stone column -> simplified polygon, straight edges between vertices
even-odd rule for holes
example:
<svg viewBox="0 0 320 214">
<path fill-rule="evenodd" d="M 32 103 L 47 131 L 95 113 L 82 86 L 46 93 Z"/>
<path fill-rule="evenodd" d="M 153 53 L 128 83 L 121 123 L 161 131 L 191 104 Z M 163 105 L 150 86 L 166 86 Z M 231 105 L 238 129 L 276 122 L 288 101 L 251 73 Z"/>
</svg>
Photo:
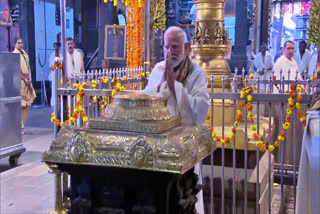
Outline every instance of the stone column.
<svg viewBox="0 0 320 214">
<path fill-rule="evenodd" d="M 98 48 L 99 46 L 98 59 L 99 61 L 103 59 L 104 59 L 104 52 L 105 34 L 105 25 L 112 25 L 113 23 L 112 16 L 113 18 L 113 4 L 110 3 L 106 4 L 102 2 L 100 3 L 99 12 L 99 20 L 98 41 Z"/>
<path fill-rule="evenodd" d="M 247 53 L 246 53 L 248 42 L 249 33 L 248 16 L 248 1 L 246 0 L 236 0 L 236 19 L 235 38 L 236 38 L 234 47 L 232 51 L 231 64 L 231 70 L 234 70 L 236 66 L 241 72 L 242 67 L 246 69 L 247 65 Z"/>
<path fill-rule="evenodd" d="M 205 72 L 209 80 L 211 75 L 214 75 L 216 80 L 214 84 L 215 88 L 222 88 L 222 83 L 221 79 L 223 75 L 229 76 L 230 70 L 228 64 L 224 58 L 224 55 L 227 49 L 227 33 L 224 29 L 224 6 L 225 0 L 194 0 L 196 7 L 196 17 L 195 30 L 194 34 L 192 38 L 191 46 L 194 57 L 194 62 L 199 64 Z"/>
</svg>

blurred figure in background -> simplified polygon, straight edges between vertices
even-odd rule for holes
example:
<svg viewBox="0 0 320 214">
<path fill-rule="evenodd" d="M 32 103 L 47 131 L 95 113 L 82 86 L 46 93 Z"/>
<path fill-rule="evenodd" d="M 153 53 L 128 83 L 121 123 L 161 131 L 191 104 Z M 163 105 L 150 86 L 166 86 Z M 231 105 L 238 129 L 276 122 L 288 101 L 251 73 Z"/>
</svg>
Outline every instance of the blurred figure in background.
<svg viewBox="0 0 320 214">
<path fill-rule="evenodd" d="M 31 71 L 29 62 L 29 58 L 27 54 L 23 49 L 23 42 L 21 38 L 17 36 L 14 41 L 14 45 L 15 49 L 14 49 L 13 53 L 16 53 L 20 55 L 21 76 L 21 105 L 22 109 L 21 114 L 22 114 L 21 129 L 21 133 L 24 134 L 24 127 L 27 117 L 29 109 L 33 101 L 36 97 L 36 95 L 34 89 L 32 85 L 31 75 Z"/>
<path fill-rule="evenodd" d="M 273 62 L 272 56 L 270 54 L 267 50 L 267 46 L 266 44 L 262 44 L 260 47 L 260 51 L 256 56 L 254 59 L 254 75 L 257 79 L 257 77 L 261 80 L 269 80 L 272 74 Z M 264 92 L 265 93 L 267 89 L 265 84 L 261 84 L 260 87 L 260 91 Z"/>
<path fill-rule="evenodd" d="M 196 16 L 196 4 L 193 4 L 193 5 L 190 10 L 189 15 L 192 21 L 191 20 L 191 24 L 195 24 Z"/>
<path fill-rule="evenodd" d="M 276 55 L 274 59 L 274 62 L 276 62 L 279 57 L 283 55 L 284 49 L 282 46 L 279 51 Z"/>
<path fill-rule="evenodd" d="M 67 45 L 67 51 L 68 49 L 67 55 L 67 59 L 66 63 L 67 69 L 67 76 L 69 77 L 72 75 L 76 77 L 78 77 L 80 74 L 84 72 L 84 66 L 83 57 L 81 53 L 81 52 L 76 49 L 75 48 L 75 44 L 73 39 L 69 37 L 66 39 Z"/>
<path fill-rule="evenodd" d="M 121 25 L 125 26 L 126 24 L 126 19 L 124 15 L 123 11 L 120 7 L 118 10 L 118 17 L 119 25 Z"/>
<path fill-rule="evenodd" d="M 314 72 L 316 76 L 317 70 L 317 63 L 319 51 L 320 49 L 318 49 L 318 51 L 314 53 L 313 54 L 310 60 L 308 67 L 308 76 L 310 77 L 314 75 Z"/>
<path fill-rule="evenodd" d="M 308 73 L 308 67 L 310 60 L 312 56 L 312 54 L 307 48 L 307 42 L 305 41 L 301 41 L 299 44 L 299 50 L 295 52 L 294 57 L 295 60 L 299 68 L 300 75 L 303 77 Z"/>
<path fill-rule="evenodd" d="M 51 81 L 51 96 L 50 105 L 53 106 L 54 106 L 55 100 L 55 92 L 54 88 L 55 82 L 54 69 L 52 69 L 52 65 L 54 64 L 56 58 L 58 58 L 62 59 L 62 55 L 59 50 L 61 45 L 59 43 L 55 42 L 53 45 L 54 50 L 52 54 L 50 56 L 49 60 L 50 72 L 48 80 Z"/>
</svg>

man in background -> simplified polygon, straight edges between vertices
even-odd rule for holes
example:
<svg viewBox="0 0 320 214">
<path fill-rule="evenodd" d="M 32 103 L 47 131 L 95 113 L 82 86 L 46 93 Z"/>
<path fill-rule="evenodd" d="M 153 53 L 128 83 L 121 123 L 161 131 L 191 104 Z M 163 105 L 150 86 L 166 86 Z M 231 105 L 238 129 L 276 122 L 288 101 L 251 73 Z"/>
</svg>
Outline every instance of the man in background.
<svg viewBox="0 0 320 214">
<path fill-rule="evenodd" d="M 307 42 L 305 41 L 301 41 L 299 44 L 299 50 L 294 54 L 294 58 L 298 66 L 302 77 L 303 77 L 306 75 L 307 75 L 309 67 L 308 69 L 308 67 L 310 60 L 312 56 L 312 54 L 307 48 Z"/>
<path fill-rule="evenodd" d="M 319 52 L 320 49 L 318 49 L 317 52 L 313 53 L 313 54 L 310 60 L 308 67 L 308 76 L 310 77 L 317 73 L 317 64 Z M 319 72 L 319 69 L 318 70 Z"/>
<path fill-rule="evenodd" d="M 80 51 L 76 50 L 74 41 L 72 38 L 68 37 L 66 40 L 67 44 L 67 50 L 68 48 L 66 65 L 67 67 L 67 75 L 68 77 L 73 76 L 77 77 L 82 73 L 84 72 L 84 66 L 83 57 Z"/>
<path fill-rule="evenodd" d="M 281 70 L 284 77 L 287 81 L 289 75 L 289 80 L 295 80 L 297 70 L 299 78 L 299 68 L 297 64 L 294 59 L 294 49 L 295 45 L 293 41 L 287 40 L 284 45 L 284 54 L 277 61 L 274 66 L 273 70 L 277 80 L 280 80 L 280 72 Z M 286 133 L 286 142 L 288 142 L 284 144 L 284 157 L 287 157 L 283 164 L 292 164 L 294 159 L 293 154 L 293 148 L 292 144 L 295 142 L 296 148 L 300 148 L 302 140 L 303 132 L 303 126 L 296 114 L 292 113 L 291 116 L 291 124 L 295 124 L 295 129 L 291 128 Z M 285 120 L 286 110 L 286 106 L 282 109 L 283 114 L 281 116 L 281 104 L 279 103 L 273 105 L 272 108 L 271 113 L 274 119 L 275 129 L 275 136 L 273 136 L 273 143 L 277 139 L 277 135 L 282 128 L 281 124 Z M 275 87 L 273 89 L 273 94 L 283 93 L 284 92 Z M 286 83 L 283 89 L 285 93 L 289 93 L 290 89 Z M 280 150 L 278 150 L 278 155 L 276 155 L 276 161 L 281 161 L 278 159 L 280 156 Z M 300 155 L 298 152 L 295 156 L 297 160 L 300 160 Z M 290 69 L 290 76 L 288 73 Z"/>
<path fill-rule="evenodd" d="M 279 57 L 283 55 L 284 49 L 282 46 L 279 51 L 274 58 L 274 62 L 276 62 Z"/>
<path fill-rule="evenodd" d="M 50 105 L 53 106 L 55 102 L 55 92 L 54 88 L 55 82 L 54 69 L 53 71 L 52 66 L 54 63 L 56 58 L 58 58 L 62 59 L 62 55 L 59 50 L 61 45 L 61 44 L 56 42 L 52 44 L 54 45 L 53 46 L 54 50 L 52 54 L 50 55 L 49 62 L 50 69 L 49 78 L 48 78 L 51 83 L 51 96 Z"/>
<path fill-rule="evenodd" d="M 196 4 L 193 4 L 193 5 L 190 10 L 189 15 L 192 21 L 191 20 L 191 24 L 195 24 L 196 16 Z"/>
<path fill-rule="evenodd" d="M 290 71 L 289 81 L 290 80 L 294 80 L 296 75 L 296 72 L 299 71 L 299 68 L 294 58 L 294 42 L 290 40 L 289 40 L 285 42 L 284 47 L 284 53 L 276 62 L 273 68 L 274 72 L 274 76 L 275 75 L 277 80 L 279 80 L 281 79 L 280 75 L 280 71 L 282 71 L 282 75 L 284 75 L 285 79 L 288 80 L 288 72 Z M 276 93 L 279 91 L 276 89 L 274 89 L 274 93 Z M 287 90 L 288 90 L 288 88 L 284 89 Z"/>
<path fill-rule="evenodd" d="M 126 17 L 125 19 L 123 11 L 120 7 L 117 12 L 118 12 L 118 17 L 119 25 L 125 26 L 126 24 Z"/>
<path fill-rule="evenodd" d="M 254 73 L 255 77 L 257 77 L 261 80 L 269 80 L 272 74 L 273 62 L 272 56 L 270 54 L 267 50 L 267 46 L 266 44 L 262 44 L 260 47 L 260 51 L 256 56 L 254 60 Z M 262 92 L 266 93 L 266 89 L 265 84 L 261 84 L 260 88 Z"/>
</svg>

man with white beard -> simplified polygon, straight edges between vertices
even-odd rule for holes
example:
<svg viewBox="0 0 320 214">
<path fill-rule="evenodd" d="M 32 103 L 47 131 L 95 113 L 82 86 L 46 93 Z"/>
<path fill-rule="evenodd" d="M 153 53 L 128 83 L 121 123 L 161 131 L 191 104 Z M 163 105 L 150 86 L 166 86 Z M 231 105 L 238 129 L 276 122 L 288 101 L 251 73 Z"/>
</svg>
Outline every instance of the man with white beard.
<svg viewBox="0 0 320 214">
<path fill-rule="evenodd" d="M 201 126 L 206 119 L 210 98 L 207 90 L 208 80 L 202 68 L 197 64 L 192 63 L 188 55 L 189 44 L 187 42 L 187 37 L 185 32 L 179 27 L 170 27 L 165 31 L 164 38 L 164 50 L 165 60 L 156 64 L 152 71 L 146 88 L 143 93 L 150 94 L 159 94 L 163 100 L 167 105 L 169 113 L 174 116 L 180 116 L 182 120 L 182 125 L 192 125 Z M 204 214 L 203 197 L 203 191 L 200 191 L 197 195 L 198 201 L 196 204 L 196 209 L 199 214 Z M 195 167 L 195 171 L 199 176 L 199 183 L 202 184 L 201 168 L 201 164 L 197 164 Z"/>
</svg>

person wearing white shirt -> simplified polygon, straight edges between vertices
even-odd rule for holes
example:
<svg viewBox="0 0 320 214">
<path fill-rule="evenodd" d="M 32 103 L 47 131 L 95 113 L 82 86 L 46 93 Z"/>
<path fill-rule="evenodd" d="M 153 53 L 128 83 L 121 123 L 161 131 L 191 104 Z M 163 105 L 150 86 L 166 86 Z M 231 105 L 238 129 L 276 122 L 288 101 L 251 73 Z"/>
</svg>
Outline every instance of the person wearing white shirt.
<svg viewBox="0 0 320 214">
<path fill-rule="evenodd" d="M 311 57 L 312 59 L 312 54 L 307 48 L 307 42 L 305 41 L 301 41 L 299 44 L 299 50 L 294 54 L 294 58 L 299 68 L 299 70 L 301 74 L 301 76 L 303 76 L 308 73 L 309 68 L 308 67 Z"/>
<path fill-rule="evenodd" d="M 192 21 L 191 20 L 191 24 L 195 24 L 196 16 L 196 4 L 193 4 L 193 5 L 190 10 L 189 15 Z"/>
<path fill-rule="evenodd" d="M 308 75 L 309 77 L 315 75 L 313 74 L 317 72 L 317 67 L 318 55 L 320 48 L 318 51 L 313 54 L 310 60 L 308 67 L 309 68 L 308 71 Z"/>
<path fill-rule="evenodd" d="M 55 92 L 54 88 L 55 82 L 54 70 L 52 68 L 53 63 L 54 63 L 56 58 L 58 57 L 58 58 L 62 59 L 62 55 L 59 50 L 61 45 L 59 45 L 61 44 L 56 42 L 53 44 L 54 50 L 54 51 L 50 56 L 49 61 L 50 71 L 49 76 L 48 78 L 50 82 L 51 80 L 51 94 L 50 105 L 53 106 L 54 106 L 55 100 Z"/>
<path fill-rule="evenodd" d="M 254 59 L 254 75 L 257 79 L 257 77 L 261 80 L 269 80 L 272 74 L 273 62 L 272 56 L 270 54 L 267 50 L 267 46 L 266 44 L 262 44 L 260 47 L 260 51 L 256 56 Z M 266 89 L 265 84 L 261 84 L 260 87 L 261 91 L 265 93 Z"/>
<path fill-rule="evenodd" d="M 284 75 L 285 80 L 294 80 L 296 76 L 296 72 L 298 71 L 298 78 L 300 73 L 299 68 L 294 58 L 294 42 L 289 40 L 285 42 L 284 47 L 284 54 L 280 57 L 278 59 L 274 65 L 273 70 L 277 80 L 281 80 L 280 73 L 281 70 L 282 72 L 283 77 Z M 274 89 L 273 93 L 278 93 L 278 90 L 275 86 Z M 286 85 L 285 88 L 285 92 L 289 90 Z M 289 73 L 290 70 L 290 75 Z"/>
<path fill-rule="evenodd" d="M 76 49 L 75 48 L 75 44 L 73 39 L 69 37 L 66 39 L 67 45 L 67 49 L 68 47 L 66 66 L 67 64 L 67 76 L 70 77 L 70 76 L 79 77 L 80 73 L 83 73 L 84 71 L 84 66 L 83 57 L 81 53 L 81 52 Z"/>
<path fill-rule="evenodd" d="M 183 125 L 191 125 L 200 126 L 205 122 L 208 110 L 210 99 L 207 89 L 208 81 L 204 72 L 199 65 L 192 62 L 188 54 L 188 43 L 186 33 L 181 28 L 173 26 L 167 29 L 164 35 L 164 48 L 165 60 L 155 65 L 152 71 L 144 93 L 151 95 L 158 94 L 167 105 L 169 113 L 174 116 L 180 116 Z M 203 194 L 201 190 L 197 195 L 198 201 L 195 206 L 198 213 L 204 214 Z M 201 168 L 201 164 L 195 164 L 195 173 L 199 175 L 199 183 L 202 184 Z"/>
<path fill-rule="evenodd" d="M 295 80 L 296 75 L 298 70 L 298 78 L 300 73 L 298 66 L 293 57 L 294 55 L 294 42 L 289 40 L 284 43 L 284 53 L 276 62 L 273 68 L 276 79 L 279 80 L 281 79 L 280 75 L 280 71 L 282 71 L 282 75 L 284 76 L 285 80 Z M 286 143 L 284 143 L 284 157 L 286 157 L 283 163 L 286 164 L 292 165 L 294 159 L 293 155 L 295 155 L 297 161 L 300 159 L 300 153 L 293 153 L 293 143 L 294 143 L 298 152 L 301 145 L 303 133 L 303 126 L 296 114 L 292 113 L 291 116 L 291 124 L 295 124 L 295 128 L 290 128 L 286 133 Z M 277 139 L 277 135 L 283 127 L 281 125 L 284 120 L 286 112 L 286 105 L 283 109 L 283 113 L 281 116 L 281 103 L 277 104 L 273 104 L 271 112 L 274 119 L 275 130 L 273 138 L 273 143 Z M 275 151 L 276 156 L 274 161 L 279 162 L 280 160 L 280 148 Z M 286 83 L 284 89 L 284 93 L 289 93 L 290 89 Z M 273 94 L 277 94 L 282 92 L 275 87 L 273 89 Z M 290 74 L 288 73 L 290 70 Z M 295 164 L 299 165 L 298 163 Z"/>
<path fill-rule="evenodd" d="M 123 11 L 120 7 L 118 10 L 118 17 L 119 25 L 125 26 L 126 24 L 126 20 L 123 14 Z"/>
</svg>

